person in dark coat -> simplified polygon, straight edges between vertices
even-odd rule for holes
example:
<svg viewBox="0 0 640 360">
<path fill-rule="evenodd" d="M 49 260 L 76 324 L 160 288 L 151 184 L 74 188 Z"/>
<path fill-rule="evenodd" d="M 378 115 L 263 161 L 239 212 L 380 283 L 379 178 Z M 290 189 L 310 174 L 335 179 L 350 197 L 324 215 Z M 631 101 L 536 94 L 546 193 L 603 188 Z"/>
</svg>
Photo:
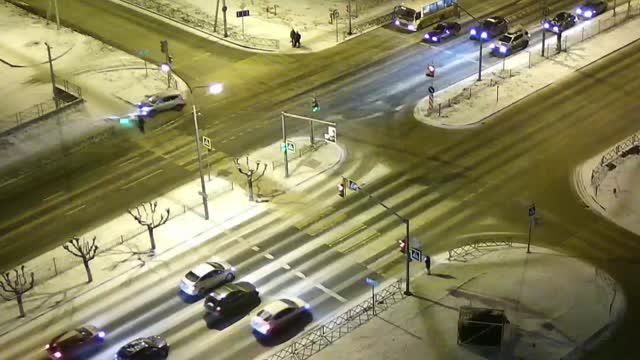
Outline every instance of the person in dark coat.
<svg viewBox="0 0 640 360">
<path fill-rule="evenodd" d="M 431 260 L 429 256 L 425 255 L 424 258 L 425 265 L 428 275 L 431 275 L 431 270 L 430 272 L 431 266 Z"/>
<path fill-rule="evenodd" d="M 290 34 L 290 40 L 292 47 L 295 47 L 296 41 L 296 32 L 292 27 Z"/>
<path fill-rule="evenodd" d="M 297 31 L 295 32 L 296 46 L 298 48 L 300 48 L 301 44 L 301 34 Z"/>
</svg>

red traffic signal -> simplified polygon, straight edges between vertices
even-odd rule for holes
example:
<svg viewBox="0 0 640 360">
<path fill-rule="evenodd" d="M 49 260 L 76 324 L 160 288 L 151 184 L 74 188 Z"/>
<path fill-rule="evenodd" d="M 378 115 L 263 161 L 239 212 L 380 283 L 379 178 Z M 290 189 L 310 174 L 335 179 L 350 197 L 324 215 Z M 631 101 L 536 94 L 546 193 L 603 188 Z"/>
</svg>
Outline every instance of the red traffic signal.
<svg viewBox="0 0 640 360">
<path fill-rule="evenodd" d="M 339 183 L 337 186 L 338 191 L 338 195 L 343 198 L 344 198 L 346 194 L 346 190 L 344 185 L 343 183 Z"/>
<path fill-rule="evenodd" d="M 400 247 L 400 251 L 403 253 L 407 252 L 406 251 L 406 242 L 403 240 L 399 240 L 398 242 Z"/>
<path fill-rule="evenodd" d="M 426 75 L 428 77 L 435 77 L 435 70 L 436 70 L 434 65 L 428 65 L 425 76 Z"/>
</svg>

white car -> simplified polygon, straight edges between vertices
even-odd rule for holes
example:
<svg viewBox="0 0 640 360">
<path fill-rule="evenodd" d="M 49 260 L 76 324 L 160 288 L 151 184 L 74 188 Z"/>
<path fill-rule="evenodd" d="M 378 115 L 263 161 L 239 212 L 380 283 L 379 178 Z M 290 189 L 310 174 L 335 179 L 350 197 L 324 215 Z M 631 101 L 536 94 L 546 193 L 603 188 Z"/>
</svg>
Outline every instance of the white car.
<svg viewBox="0 0 640 360">
<path fill-rule="evenodd" d="M 145 117 L 152 117 L 157 113 L 174 109 L 181 112 L 185 105 L 185 101 L 180 92 L 169 90 L 152 95 L 146 95 L 142 101 L 136 104 L 137 108 L 137 115 Z"/>
<path fill-rule="evenodd" d="M 269 335 L 282 328 L 295 319 L 309 310 L 311 306 L 303 300 L 298 298 L 287 298 L 274 301 L 263 308 L 251 319 L 251 327 L 260 334 Z"/>
<path fill-rule="evenodd" d="M 180 289 L 185 293 L 189 295 L 196 295 L 204 293 L 208 290 L 213 289 L 225 283 L 231 282 L 235 279 L 236 269 L 227 262 L 217 260 L 215 261 L 210 261 L 197 266 L 187 273 L 181 282 Z"/>
</svg>

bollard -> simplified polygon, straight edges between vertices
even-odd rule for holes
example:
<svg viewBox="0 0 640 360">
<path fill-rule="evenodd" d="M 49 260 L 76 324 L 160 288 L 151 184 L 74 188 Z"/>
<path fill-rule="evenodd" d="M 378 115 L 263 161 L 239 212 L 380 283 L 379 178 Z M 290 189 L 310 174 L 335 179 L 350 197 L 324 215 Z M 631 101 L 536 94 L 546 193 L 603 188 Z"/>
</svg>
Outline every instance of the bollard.
<svg viewBox="0 0 640 360">
<path fill-rule="evenodd" d="M 438 103 L 438 117 L 442 116 L 441 115 L 441 103 Z"/>
<path fill-rule="evenodd" d="M 451 98 L 449 98 L 448 101 L 448 107 L 451 107 Z"/>
<path fill-rule="evenodd" d="M 581 33 L 582 34 L 581 41 L 584 41 L 584 29 L 585 29 L 583 25 Z"/>
<path fill-rule="evenodd" d="M 55 257 L 52 258 L 53 262 L 54 270 L 56 277 L 58 274 L 57 268 L 56 261 Z"/>
<path fill-rule="evenodd" d="M 469 100 L 471 97 L 471 87 L 469 87 Z"/>
<path fill-rule="evenodd" d="M 499 86 L 500 85 L 496 86 L 496 102 L 498 102 L 499 92 Z"/>
<path fill-rule="evenodd" d="M 529 66 L 527 67 L 531 68 L 531 52 L 529 52 Z"/>
</svg>

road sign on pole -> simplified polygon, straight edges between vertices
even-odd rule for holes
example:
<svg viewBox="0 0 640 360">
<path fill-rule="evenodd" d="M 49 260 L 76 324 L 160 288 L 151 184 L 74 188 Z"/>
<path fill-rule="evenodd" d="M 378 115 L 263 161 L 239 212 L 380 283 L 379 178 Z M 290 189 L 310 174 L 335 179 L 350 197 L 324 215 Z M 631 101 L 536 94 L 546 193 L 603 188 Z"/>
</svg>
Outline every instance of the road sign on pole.
<svg viewBox="0 0 640 360">
<path fill-rule="evenodd" d="M 433 86 L 429 86 L 430 87 L 428 89 L 429 93 L 433 95 L 435 92 L 435 88 Z"/>
<path fill-rule="evenodd" d="M 336 143 L 337 132 L 335 127 L 332 126 L 328 126 L 328 133 L 325 134 L 325 140 L 331 142 Z"/>
<path fill-rule="evenodd" d="M 205 136 L 202 136 L 202 143 L 204 147 L 210 150 L 212 150 L 211 139 Z"/>
<path fill-rule="evenodd" d="M 434 65 L 430 64 L 430 66 L 429 64 L 425 73 L 426 76 L 429 77 L 435 77 L 435 71 L 436 69 Z"/>
<path fill-rule="evenodd" d="M 417 261 L 422 262 L 422 253 L 420 249 L 415 248 L 411 248 L 411 258 Z"/>
<path fill-rule="evenodd" d="M 296 150 L 295 143 L 293 141 L 289 140 L 287 140 L 286 147 L 287 152 L 290 152 L 295 153 L 295 148 Z"/>
<path fill-rule="evenodd" d="M 250 16 L 250 11 L 248 10 L 238 10 L 240 11 L 236 11 L 236 14 L 237 18 L 243 17 Z"/>
<path fill-rule="evenodd" d="M 375 287 L 379 286 L 379 282 L 374 279 L 367 277 L 365 280 L 366 283 L 370 286 Z"/>
</svg>

